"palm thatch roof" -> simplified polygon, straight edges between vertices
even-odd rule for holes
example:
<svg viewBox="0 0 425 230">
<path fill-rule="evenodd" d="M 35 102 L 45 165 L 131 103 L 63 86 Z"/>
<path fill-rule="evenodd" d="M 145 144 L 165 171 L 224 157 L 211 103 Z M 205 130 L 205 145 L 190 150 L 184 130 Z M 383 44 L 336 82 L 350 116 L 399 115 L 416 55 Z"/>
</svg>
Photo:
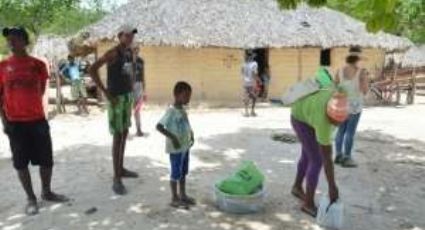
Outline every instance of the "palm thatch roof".
<svg viewBox="0 0 425 230">
<path fill-rule="evenodd" d="M 425 45 L 421 45 L 423 46 L 416 46 L 411 48 L 405 53 L 404 58 L 402 62 L 402 66 L 405 67 L 425 67 Z"/>
<path fill-rule="evenodd" d="M 32 50 L 32 54 L 38 57 L 43 57 L 49 60 L 57 60 L 63 58 L 65 58 L 68 54 L 69 53 L 67 43 L 68 42 L 66 38 L 61 37 L 52 35 L 43 35 L 39 37 L 38 38 Z"/>
<path fill-rule="evenodd" d="M 383 33 L 372 34 L 367 32 L 364 24 L 346 15 L 327 8 L 311 8 L 304 5 L 295 10 L 281 10 L 275 0 L 141 0 L 128 3 L 98 22 L 88 27 L 85 31 L 90 34 L 89 41 L 114 40 L 121 24 L 131 24 L 138 28 L 137 41 L 145 45 L 163 45 L 193 47 L 210 46 L 222 47 L 243 48 L 276 47 L 274 48 L 312 46 L 325 48 L 358 45 L 364 47 L 372 47 L 385 49 L 390 51 L 397 50 L 406 50 L 412 43 L 407 39 Z"/>
</svg>

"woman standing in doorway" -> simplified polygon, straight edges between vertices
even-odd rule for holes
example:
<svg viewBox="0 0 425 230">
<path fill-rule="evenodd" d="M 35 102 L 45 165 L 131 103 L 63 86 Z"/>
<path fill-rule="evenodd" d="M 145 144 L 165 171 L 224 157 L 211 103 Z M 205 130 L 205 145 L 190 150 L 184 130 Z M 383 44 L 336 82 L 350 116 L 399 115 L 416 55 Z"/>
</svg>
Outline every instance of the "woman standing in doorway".
<svg viewBox="0 0 425 230">
<path fill-rule="evenodd" d="M 368 91 L 368 74 L 366 69 L 360 67 L 359 62 L 364 59 L 361 55 L 362 50 L 358 47 L 351 48 L 346 59 L 346 65 L 339 70 L 336 75 L 335 80 L 337 84 L 343 87 L 347 90 L 349 105 L 349 118 L 339 127 L 336 138 L 336 149 L 337 155 L 335 160 L 335 164 L 339 164 L 343 167 L 357 167 L 357 163 L 353 160 L 352 155 L 353 145 L 354 139 L 363 108 L 363 98 Z"/>
</svg>

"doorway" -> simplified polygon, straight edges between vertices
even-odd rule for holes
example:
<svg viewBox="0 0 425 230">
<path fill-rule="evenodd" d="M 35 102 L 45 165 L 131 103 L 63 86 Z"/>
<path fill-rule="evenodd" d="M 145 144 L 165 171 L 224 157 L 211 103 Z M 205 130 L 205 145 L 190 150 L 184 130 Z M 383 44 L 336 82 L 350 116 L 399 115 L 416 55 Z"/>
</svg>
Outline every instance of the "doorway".
<svg viewBox="0 0 425 230">
<path fill-rule="evenodd" d="M 261 80 L 261 84 L 258 84 L 258 97 L 264 100 L 268 99 L 268 89 L 271 78 L 270 74 L 269 61 L 269 50 L 265 48 L 256 48 L 258 49 L 248 50 L 245 51 L 245 55 L 250 56 L 248 55 L 254 54 L 254 60 L 258 65 L 258 74 Z"/>
</svg>

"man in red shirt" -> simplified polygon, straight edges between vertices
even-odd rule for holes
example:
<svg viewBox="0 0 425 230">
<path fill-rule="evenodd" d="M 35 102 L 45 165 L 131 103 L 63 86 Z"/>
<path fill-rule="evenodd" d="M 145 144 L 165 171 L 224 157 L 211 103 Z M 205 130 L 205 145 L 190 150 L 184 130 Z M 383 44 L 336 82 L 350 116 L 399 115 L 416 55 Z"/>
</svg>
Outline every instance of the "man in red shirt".
<svg viewBox="0 0 425 230">
<path fill-rule="evenodd" d="M 56 194 L 51 189 L 51 182 L 53 162 L 52 149 L 52 145 L 49 126 L 43 109 L 42 100 L 48 78 L 47 68 L 43 62 L 27 54 L 26 48 L 29 43 L 28 33 L 22 28 L 5 28 L 2 32 L 8 43 L 13 55 L 0 63 L 0 114 L 4 125 L 4 129 L 9 138 L 11 148 L 13 157 L 13 164 L 18 173 L 19 178 L 28 198 L 28 203 L 25 209 L 26 214 L 33 215 L 38 213 L 38 208 L 37 199 L 32 187 L 31 177 L 28 168 L 29 163 L 40 166 L 40 173 L 42 185 L 42 192 L 41 196 L 43 200 L 55 202 L 64 202 L 68 200 L 65 196 Z"/>
</svg>

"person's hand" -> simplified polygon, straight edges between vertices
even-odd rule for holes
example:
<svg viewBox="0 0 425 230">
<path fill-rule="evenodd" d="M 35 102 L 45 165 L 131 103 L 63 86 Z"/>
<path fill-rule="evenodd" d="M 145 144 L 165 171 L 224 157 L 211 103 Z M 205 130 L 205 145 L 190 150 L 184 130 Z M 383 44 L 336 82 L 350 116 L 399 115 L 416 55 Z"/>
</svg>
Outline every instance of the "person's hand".
<svg viewBox="0 0 425 230">
<path fill-rule="evenodd" d="M 108 100 L 112 105 L 116 105 L 118 102 L 118 101 L 117 97 L 112 96 L 110 93 L 106 93 L 106 96 Z"/>
<path fill-rule="evenodd" d="M 177 138 L 175 136 L 171 138 L 173 145 L 175 149 L 179 149 L 181 146 Z"/>
<path fill-rule="evenodd" d="M 193 146 L 195 142 L 194 138 L 194 134 L 195 133 L 191 132 L 191 146 Z"/>
<path fill-rule="evenodd" d="M 147 100 L 147 95 L 145 94 L 143 94 L 142 99 L 145 103 Z"/>
<path fill-rule="evenodd" d="M 331 186 L 329 189 L 329 194 L 330 202 L 331 204 L 337 202 L 337 201 L 339 198 L 339 192 L 337 186 Z"/>
</svg>

